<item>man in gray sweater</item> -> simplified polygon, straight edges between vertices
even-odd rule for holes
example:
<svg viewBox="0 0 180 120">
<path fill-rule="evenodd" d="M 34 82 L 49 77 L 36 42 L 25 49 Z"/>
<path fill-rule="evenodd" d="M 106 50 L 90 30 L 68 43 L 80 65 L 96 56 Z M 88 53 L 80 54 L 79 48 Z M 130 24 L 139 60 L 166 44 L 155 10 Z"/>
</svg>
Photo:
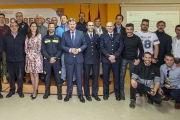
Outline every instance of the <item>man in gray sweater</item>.
<svg viewBox="0 0 180 120">
<path fill-rule="evenodd" d="M 174 63 L 174 59 L 175 59 L 173 55 L 171 54 L 167 54 L 166 56 L 165 54 L 165 58 L 164 60 L 166 64 L 161 65 L 160 70 L 161 81 L 160 84 L 161 88 L 159 88 L 159 94 L 161 95 L 165 95 L 165 98 L 162 100 L 167 101 L 171 99 L 171 98 L 175 100 L 175 107 L 176 109 L 180 109 L 180 67 L 177 67 L 177 64 Z"/>
</svg>

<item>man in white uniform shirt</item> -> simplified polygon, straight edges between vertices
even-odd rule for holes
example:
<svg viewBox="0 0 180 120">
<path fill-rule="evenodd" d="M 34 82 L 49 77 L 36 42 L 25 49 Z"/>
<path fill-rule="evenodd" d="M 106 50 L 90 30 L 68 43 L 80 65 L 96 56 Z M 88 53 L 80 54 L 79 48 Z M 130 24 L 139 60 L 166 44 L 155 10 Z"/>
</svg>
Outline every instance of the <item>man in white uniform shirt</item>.
<svg viewBox="0 0 180 120">
<path fill-rule="evenodd" d="M 175 62 L 179 68 L 180 64 L 180 25 L 178 25 L 175 27 L 175 31 L 177 35 L 173 38 L 172 43 L 172 47 L 173 53 L 175 60 Z"/>
<path fill-rule="evenodd" d="M 144 51 L 145 52 L 150 52 L 153 56 L 152 62 L 155 63 L 157 63 L 158 60 L 159 46 L 160 43 L 156 34 L 152 32 L 148 31 L 149 25 L 149 20 L 147 19 L 143 19 L 141 25 L 141 30 L 137 31 L 134 32 L 134 34 L 138 36 L 138 38 L 139 36 L 141 40 L 143 45 Z"/>
</svg>

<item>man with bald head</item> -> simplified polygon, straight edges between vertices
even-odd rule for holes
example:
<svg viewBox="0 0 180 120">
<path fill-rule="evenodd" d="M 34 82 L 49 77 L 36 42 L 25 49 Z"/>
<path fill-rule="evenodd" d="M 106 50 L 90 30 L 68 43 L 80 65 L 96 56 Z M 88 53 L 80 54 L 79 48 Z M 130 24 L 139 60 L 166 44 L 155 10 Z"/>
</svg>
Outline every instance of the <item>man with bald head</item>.
<svg viewBox="0 0 180 120">
<path fill-rule="evenodd" d="M 24 97 L 23 90 L 23 82 L 24 70 L 25 54 L 24 50 L 25 42 L 25 35 L 21 33 L 18 32 L 18 28 L 19 28 L 18 24 L 16 22 L 12 22 L 10 26 L 10 28 L 11 32 L 9 32 L 6 34 L 5 34 L 3 43 L 4 45 L 4 51 L 6 52 L 6 56 L 7 66 L 9 74 L 10 90 L 11 91 L 7 94 L 6 98 L 8 98 L 15 94 L 15 75 L 17 78 L 17 82 L 18 86 L 17 93 L 20 95 L 18 96 L 22 98 Z"/>
<path fill-rule="evenodd" d="M 52 17 L 51 20 L 51 24 L 52 22 L 55 26 L 55 29 L 59 27 L 58 24 L 57 26 L 58 21 L 57 17 Z"/>
<path fill-rule="evenodd" d="M 117 34 L 113 31 L 115 27 L 113 23 L 112 22 L 108 22 L 106 25 L 107 33 L 101 35 L 100 40 L 100 44 L 101 58 L 103 69 L 103 98 L 104 100 L 108 100 L 109 94 L 109 83 L 110 69 L 112 69 L 114 82 L 115 96 L 117 101 L 119 101 L 121 100 L 120 95 L 120 88 L 119 84 L 120 80 L 120 74 L 119 76 L 120 70 L 120 62 L 121 58 L 120 56 L 122 52 L 124 46 L 123 43 L 121 36 L 121 34 Z"/>
</svg>

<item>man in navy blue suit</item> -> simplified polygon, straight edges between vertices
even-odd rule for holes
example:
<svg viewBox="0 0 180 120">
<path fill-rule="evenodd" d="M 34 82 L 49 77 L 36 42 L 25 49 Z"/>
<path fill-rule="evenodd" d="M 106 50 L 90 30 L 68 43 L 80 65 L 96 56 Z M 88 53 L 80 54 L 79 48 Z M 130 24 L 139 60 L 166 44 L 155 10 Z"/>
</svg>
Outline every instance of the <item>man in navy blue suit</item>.
<svg viewBox="0 0 180 120">
<path fill-rule="evenodd" d="M 92 73 L 93 77 L 92 82 L 92 97 L 96 98 L 95 99 L 95 100 L 100 101 L 100 99 L 97 94 L 98 94 L 98 82 L 99 66 L 99 51 L 100 45 L 99 40 L 99 36 L 98 34 L 94 34 L 93 31 L 94 27 L 94 23 L 92 21 L 88 21 L 90 22 L 87 22 L 87 26 L 86 26 L 88 31 L 87 32 L 85 35 L 85 41 L 86 39 L 87 46 L 86 50 L 84 52 L 84 90 L 86 98 L 88 101 L 92 101 L 90 94 L 89 81 L 90 71 L 92 67 Z"/>
<path fill-rule="evenodd" d="M 70 18 L 68 21 L 68 25 L 70 29 L 70 30 L 67 31 L 63 33 L 62 40 L 62 42 L 61 47 L 64 52 L 64 59 L 66 68 L 67 78 L 68 76 L 67 89 L 67 94 L 65 98 L 64 99 L 65 102 L 70 100 L 69 99 L 72 97 L 73 83 L 72 85 L 73 78 L 73 76 L 74 70 L 76 75 L 77 81 L 77 89 L 78 97 L 83 104 L 85 101 L 84 97 L 83 99 L 82 82 L 82 74 L 84 58 L 83 57 L 83 51 L 86 49 L 87 45 L 85 40 L 84 35 L 82 31 L 76 30 L 76 22 L 74 18 Z"/>
<path fill-rule="evenodd" d="M 108 99 L 109 95 L 109 83 L 110 69 L 112 66 L 113 77 L 114 81 L 114 85 L 116 100 L 120 101 L 121 100 L 120 95 L 120 64 L 121 60 L 120 56 L 122 52 L 124 46 L 123 43 L 122 38 L 120 34 L 114 33 L 113 29 L 115 28 L 115 27 L 112 22 L 108 22 L 106 25 L 106 30 L 107 28 L 108 33 L 102 34 L 100 38 L 100 42 L 101 58 L 103 69 L 103 99 L 106 100 Z"/>
</svg>

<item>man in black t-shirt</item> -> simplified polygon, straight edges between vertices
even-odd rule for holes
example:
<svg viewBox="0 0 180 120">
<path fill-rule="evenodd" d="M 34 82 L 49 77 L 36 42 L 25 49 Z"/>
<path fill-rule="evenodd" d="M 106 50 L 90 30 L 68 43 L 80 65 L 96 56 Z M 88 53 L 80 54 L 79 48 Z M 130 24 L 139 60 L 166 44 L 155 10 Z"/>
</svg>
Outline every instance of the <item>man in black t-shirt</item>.
<svg viewBox="0 0 180 120">
<path fill-rule="evenodd" d="M 143 48 L 142 43 L 139 37 L 134 34 L 133 33 L 134 29 L 134 25 L 132 23 L 128 23 L 127 25 L 126 23 L 126 33 L 128 34 L 123 37 L 124 48 L 122 54 L 122 60 L 120 72 L 120 89 L 121 99 L 124 100 L 125 100 L 124 87 L 124 80 L 126 73 L 128 63 L 129 64 L 130 72 L 130 78 L 132 75 L 132 73 L 134 69 L 134 66 L 139 64 L 141 59 L 142 59 L 142 56 L 144 52 Z M 138 57 L 138 54 L 138 48 L 140 52 Z"/>
</svg>

